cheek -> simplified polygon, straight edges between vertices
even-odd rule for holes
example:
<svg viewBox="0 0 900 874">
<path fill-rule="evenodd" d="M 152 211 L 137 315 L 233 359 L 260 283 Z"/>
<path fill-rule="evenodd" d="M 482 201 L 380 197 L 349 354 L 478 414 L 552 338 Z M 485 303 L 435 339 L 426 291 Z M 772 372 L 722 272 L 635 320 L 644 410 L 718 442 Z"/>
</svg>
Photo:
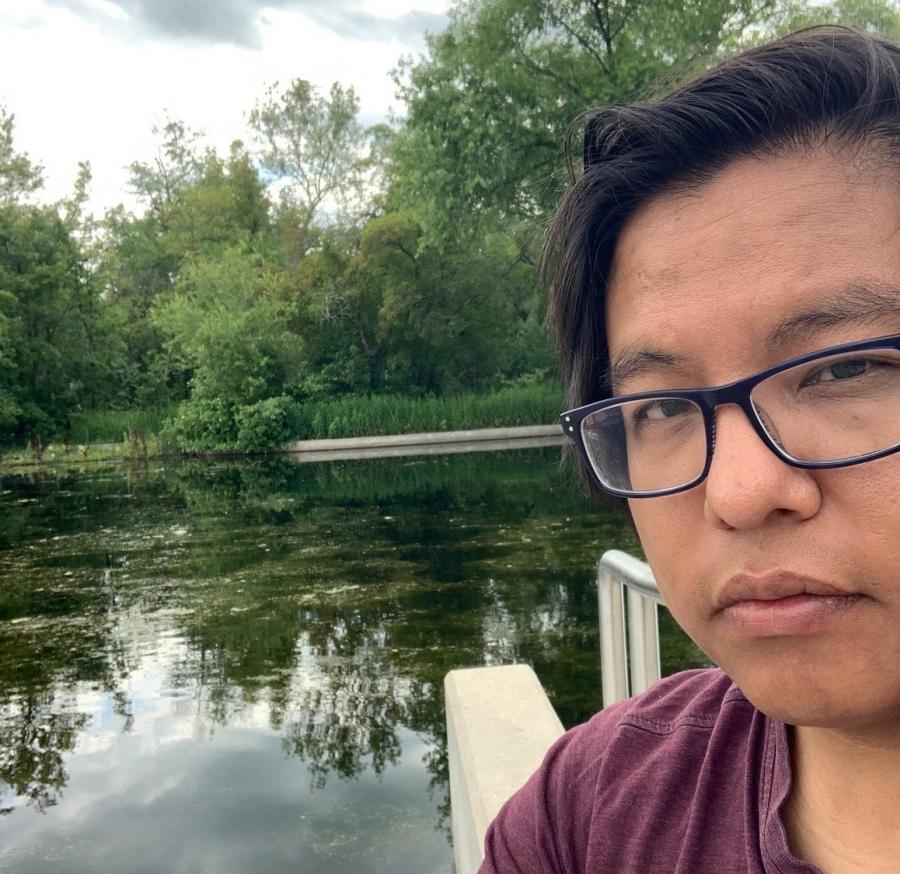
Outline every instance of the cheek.
<svg viewBox="0 0 900 874">
<path fill-rule="evenodd" d="M 818 547 L 833 555 L 836 547 L 847 561 L 863 570 L 867 569 L 882 586 L 892 581 L 895 586 L 900 586 L 900 453 L 875 462 L 830 472 L 822 477 L 824 501 L 821 513 L 828 523 L 820 526 Z"/>
<path fill-rule="evenodd" d="M 679 558 L 686 559 L 680 547 L 689 546 L 692 538 L 691 531 L 697 537 L 701 536 L 700 526 L 705 524 L 703 509 L 702 486 L 689 491 L 667 497 L 632 500 L 628 502 L 635 526 L 648 560 L 652 554 L 660 568 Z"/>
<path fill-rule="evenodd" d="M 629 505 L 637 532 L 646 556 L 670 610 L 681 625 L 690 632 L 691 618 L 699 592 L 696 581 L 701 575 L 699 546 L 703 541 L 702 528 L 706 524 L 703 512 L 702 488 L 669 497 L 630 501 Z"/>
</svg>

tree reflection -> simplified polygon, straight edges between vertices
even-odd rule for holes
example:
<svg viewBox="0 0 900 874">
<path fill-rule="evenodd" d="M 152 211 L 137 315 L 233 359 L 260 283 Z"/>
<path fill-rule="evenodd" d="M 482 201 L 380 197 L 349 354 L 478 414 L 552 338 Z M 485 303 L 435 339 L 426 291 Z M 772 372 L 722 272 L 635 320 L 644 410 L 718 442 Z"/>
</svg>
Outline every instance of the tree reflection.
<svg viewBox="0 0 900 874">
<path fill-rule="evenodd" d="M 250 713 L 266 713 L 269 727 L 280 734 L 285 755 L 302 759 L 318 789 L 330 779 L 353 780 L 368 770 L 379 775 L 403 757 L 402 728 L 425 742 L 423 761 L 442 812 L 437 827 L 446 828 L 448 808 L 442 677 L 454 667 L 514 661 L 533 663 L 566 725 L 584 719 L 600 702 L 593 561 L 602 545 L 629 545 L 621 523 L 590 511 L 582 496 L 561 484 L 554 453 L 545 451 L 395 461 L 300 465 L 285 461 L 146 468 L 124 479 L 112 475 L 3 484 L 13 495 L 28 495 L 28 502 L 0 501 L 0 702 L 3 781 L 39 810 L 53 803 L 66 783 L 64 760 L 90 718 L 75 711 L 66 691 L 83 683 L 106 692 L 125 732 L 136 724 L 128 683 L 148 651 L 161 658 L 162 639 L 170 643 L 164 657 L 168 689 L 204 737 Z"/>
<path fill-rule="evenodd" d="M 321 687 L 307 690 L 299 696 L 284 724 L 283 748 L 286 754 L 301 757 L 309 768 L 314 788 L 322 788 L 331 774 L 344 779 L 353 779 L 369 767 L 380 776 L 387 765 L 396 764 L 401 756 L 401 745 L 396 728 L 405 723 L 404 701 L 408 690 L 397 688 L 404 683 L 392 676 L 374 678 L 361 676 L 355 663 L 352 669 L 335 670 Z"/>
<path fill-rule="evenodd" d="M 89 715 L 72 711 L 64 696 L 53 691 L 38 693 L 32 690 L 26 695 L 13 697 L 0 704 L 0 780 L 14 798 L 25 799 L 27 804 L 42 812 L 56 803 L 68 779 L 63 754 L 74 750 L 80 732 L 90 719 Z M 0 814 L 8 816 L 16 807 L 2 802 L 3 792 L 0 796 Z"/>
</svg>

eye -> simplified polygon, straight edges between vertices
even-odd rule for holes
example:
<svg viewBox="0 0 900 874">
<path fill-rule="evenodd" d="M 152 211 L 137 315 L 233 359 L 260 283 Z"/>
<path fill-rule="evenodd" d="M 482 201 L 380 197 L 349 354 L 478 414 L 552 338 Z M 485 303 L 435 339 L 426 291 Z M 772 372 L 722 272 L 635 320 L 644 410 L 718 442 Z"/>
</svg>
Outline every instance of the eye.
<svg viewBox="0 0 900 874">
<path fill-rule="evenodd" d="M 848 358 L 832 362 L 810 373 L 803 382 L 804 386 L 826 383 L 844 382 L 864 375 L 880 367 L 889 366 L 888 363 L 868 358 Z"/>
<path fill-rule="evenodd" d="M 633 415 L 634 421 L 638 423 L 648 421 L 663 421 L 692 411 L 693 405 L 688 401 L 676 398 L 662 398 L 645 403 L 636 409 Z"/>
<path fill-rule="evenodd" d="M 877 363 L 868 359 L 858 358 L 856 359 L 848 359 L 835 362 L 822 369 L 819 375 L 820 381 L 840 381 L 853 378 L 861 375 L 873 368 Z"/>
</svg>

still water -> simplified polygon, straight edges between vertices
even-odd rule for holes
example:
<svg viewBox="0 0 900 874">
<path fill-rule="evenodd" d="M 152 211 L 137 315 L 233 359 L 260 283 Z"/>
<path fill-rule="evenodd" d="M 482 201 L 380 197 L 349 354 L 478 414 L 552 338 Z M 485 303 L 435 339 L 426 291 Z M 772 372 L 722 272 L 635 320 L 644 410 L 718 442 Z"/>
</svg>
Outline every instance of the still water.
<svg viewBox="0 0 900 874">
<path fill-rule="evenodd" d="M 306 874 L 448 874 L 451 868 L 442 678 L 453 667 L 525 661 L 533 665 L 567 727 L 598 710 L 601 699 L 593 564 L 605 547 L 639 548 L 620 519 L 591 507 L 551 449 L 428 458 L 299 465 L 287 459 L 233 463 L 188 463 L 64 471 L 0 479 L 0 869 L 4 872 L 123 872 L 302 872 Z M 702 657 L 663 615 L 664 673 L 703 662 Z"/>
</svg>

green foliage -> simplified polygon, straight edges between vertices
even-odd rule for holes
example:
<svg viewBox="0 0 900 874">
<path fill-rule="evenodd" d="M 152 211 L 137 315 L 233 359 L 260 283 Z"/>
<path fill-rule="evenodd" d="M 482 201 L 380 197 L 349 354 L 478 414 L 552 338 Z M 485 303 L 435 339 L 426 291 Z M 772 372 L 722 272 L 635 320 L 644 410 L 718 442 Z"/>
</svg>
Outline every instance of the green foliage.
<svg viewBox="0 0 900 874">
<path fill-rule="evenodd" d="M 774 36 L 815 25 L 839 23 L 862 30 L 886 35 L 900 40 L 900 4 L 895 0 L 832 0 L 828 2 L 810 3 L 805 0 L 783 0 L 761 26 L 746 34 L 743 43 L 762 42 Z"/>
<path fill-rule="evenodd" d="M 386 214 L 368 222 L 361 232 L 358 249 L 326 243 L 305 259 L 300 269 L 294 328 L 303 340 L 304 369 L 308 374 L 298 386 L 300 395 L 314 399 L 345 392 L 428 392 L 439 394 L 485 389 L 524 372 L 551 367 L 531 265 L 504 234 L 489 235 L 476 244 L 453 243 L 442 251 L 423 243 L 423 229 L 412 212 Z"/>
<path fill-rule="evenodd" d="M 564 406 L 562 391 L 549 383 L 525 382 L 487 394 L 466 393 L 458 395 L 413 397 L 398 395 L 347 396 L 305 405 L 296 412 L 292 424 L 292 435 L 298 439 L 342 438 L 360 436 L 546 424 L 553 424 Z"/>
<path fill-rule="evenodd" d="M 562 141 L 572 121 L 593 105 L 645 97 L 709 63 L 720 50 L 731 51 L 797 27 L 832 19 L 900 37 L 900 4 L 889 0 L 457 0 L 445 31 L 429 37 L 424 55 L 402 61 L 395 77 L 408 112 L 394 125 L 363 126 L 355 91 L 336 83 L 323 95 L 304 79 L 270 87 L 248 114 L 248 147 L 238 140 L 222 156 L 183 120 L 168 119 L 158 127 L 156 155 L 130 164 L 130 187 L 141 203 L 138 212 L 112 208 L 99 222 L 86 213 L 92 170 L 82 161 L 71 195 L 53 206 L 35 207 L 28 199 L 42 184 L 42 168 L 15 147 L 13 115 L 0 105 L 0 444 L 21 444 L 31 438 L 118 439 L 131 411 L 179 409 L 167 426 L 174 443 L 190 450 L 256 451 L 295 436 L 344 436 L 389 431 L 489 425 L 521 421 L 553 421 L 556 400 L 528 407 L 552 380 L 553 358 L 543 324 L 544 298 L 536 268 L 547 219 L 565 182 Z M 473 399 L 491 393 L 494 405 L 520 380 L 537 379 L 503 415 Z"/>
<path fill-rule="evenodd" d="M 147 207 L 139 218 L 120 209 L 109 212 L 103 224 L 105 244 L 99 260 L 98 274 L 109 291 L 109 313 L 116 326 L 111 335 L 122 340 L 117 355 L 119 377 L 114 400 L 122 404 L 157 407 L 182 398 L 188 393 L 189 372 L 183 365 L 183 356 L 173 356 L 164 343 L 164 334 L 150 316 L 156 299 L 173 288 L 186 264 L 201 258 L 215 259 L 228 248 L 260 244 L 269 232 L 269 201 L 250 154 L 239 141 L 232 144 L 228 158 L 224 160 L 210 150 L 201 151 L 198 137 L 179 122 L 169 121 L 159 133 L 161 140 L 157 159 L 151 164 L 136 162 L 131 166 L 131 186 Z"/>
<path fill-rule="evenodd" d="M 240 248 L 224 250 L 217 258 L 197 259 L 186 265 L 175 288 L 158 299 L 151 314 L 152 323 L 163 333 L 171 359 L 191 374 L 192 399 L 226 399 L 231 404 L 248 405 L 281 392 L 290 374 L 296 341 L 286 331 L 280 300 L 285 277 L 277 270 L 265 266 L 259 256 Z"/>
<path fill-rule="evenodd" d="M 264 451 L 284 446 L 289 440 L 291 436 L 289 425 L 293 403 L 288 397 L 280 396 L 265 399 L 254 404 L 238 408 L 235 413 L 236 432 L 236 448 L 244 452 Z"/>
<path fill-rule="evenodd" d="M 147 409 L 137 408 L 124 410 L 96 409 L 72 414 L 68 434 L 69 441 L 72 446 L 122 441 L 124 434 L 131 432 L 143 432 L 148 435 L 155 435 L 161 432 L 166 421 L 176 414 L 174 406 L 156 409 Z"/>
<path fill-rule="evenodd" d="M 195 398 L 181 405 L 175 416 L 164 428 L 162 436 L 165 443 L 173 445 L 182 451 L 191 452 L 216 451 L 230 451 L 234 449 L 237 433 L 233 404 L 218 398 L 207 399 Z"/>
<path fill-rule="evenodd" d="M 33 164 L 26 154 L 17 152 L 14 145 L 14 115 L 9 112 L 0 104 L 0 208 L 18 203 L 21 199 L 42 187 L 43 183 L 42 167 Z"/>
<path fill-rule="evenodd" d="M 0 385 L 0 435 L 22 437 L 64 427 L 68 416 L 83 404 L 90 403 L 94 384 L 103 378 L 106 367 L 105 352 L 100 337 L 102 322 L 97 313 L 98 294 L 77 244 L 53 208 L 10 205 L 0 209 Z"/>
<path fill-rule="evenodd" d="M 295 402 L 283 395 L 244 405 L 236 405 L 218 398 L 193 398 L 180 406 L 176 414 L 163 429 L 162 437 L 165 442 L 185 452 L 231 452 L 246 453 L 267 451 L 282 448 L 291 438 L 290 424 Z"/>
<path fill-rule="evenodd" d="M 720 47 L 727 35 L 765 17 L 775 0 L 564 0 L 483 0 L 454 6 L 448 28 L 429 38 L 426 56 L 401 63 L 396 80 L 408 108 L 408 121 L 398 135 L 394 152 L 394 195 L 402 205 L 414 205 L 423 212 L 426 227 L 442 238 L 460 227 L 478 227 L 487 218 L 504 223 L 511 218 L 540 219 L 551 210 L 561 191 L 564 135 L 572 120 L 590 106 L 621 101 L 645 94 L 673 68 L 685 68 Z"/>
<path fill-rule="evenodd" d="M 532 379 L 527 379 L 489 394 L 411 397 L 404 395 L 351 395 L 313 402 L 297 403 L 284 395 L 241 406 L 216 399 L 194 398 L 180 406 L 163 431 L 163 440 L 186 452 L 257 452 L 281 448 L 293 440 L 355 437 L 360 436 L 544 424 L 553 424 L 563 407 L 562 393 L 556 386 Z"/>
<path fill-rule="evenodd" d="M 345 88 L 338 83 L 332 84 L 328 97 L 323 97 L 307 80 L 295 79 L 281 92 L 278 83 L 274 83 L 249 115 L 249 122 L 260 144 L 262 166 L 269 175 L 288 183 L 281 191 L 283 208 L 297 222 L 299 235 L 307 243 L 314 218 L 322 207 L 347 208 L 366 185 L 372 161 L 367 149 L 369 134 L 358 121 L 359 101 L 353 88 Z"/>
</svg>

